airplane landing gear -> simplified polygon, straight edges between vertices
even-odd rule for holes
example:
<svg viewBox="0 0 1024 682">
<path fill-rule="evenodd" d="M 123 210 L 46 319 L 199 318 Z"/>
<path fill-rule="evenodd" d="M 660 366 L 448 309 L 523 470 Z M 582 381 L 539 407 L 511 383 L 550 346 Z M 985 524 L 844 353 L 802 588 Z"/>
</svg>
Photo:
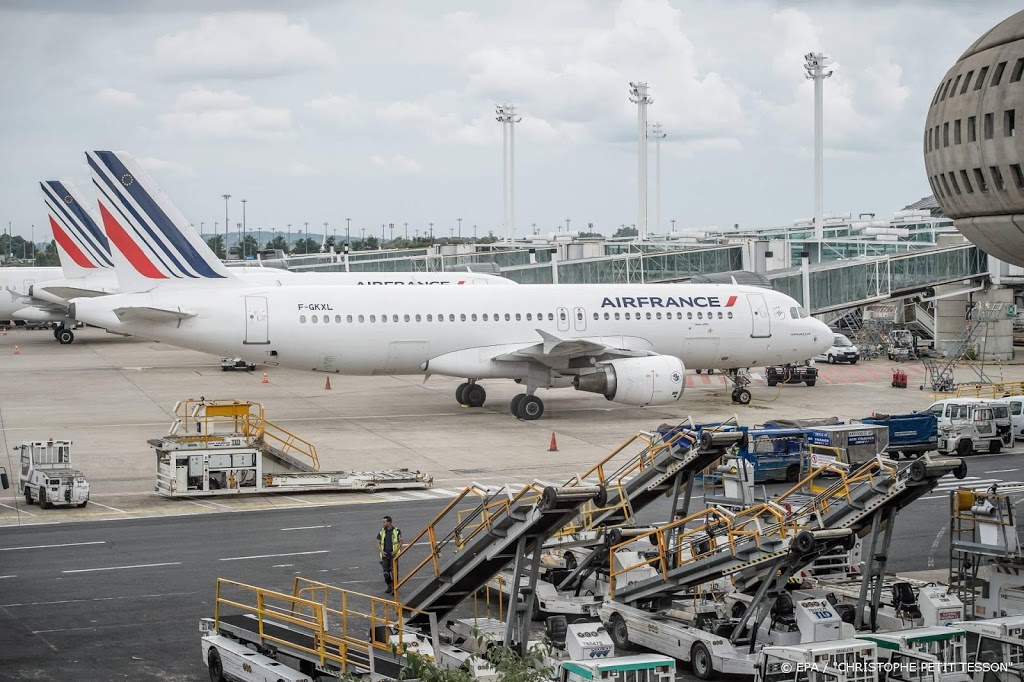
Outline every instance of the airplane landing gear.
<svg viewBox="0 0 1024 682">
<path fill-rule="evenodd" d="M 54 330 L 54 337 L 60 344 L 65 345 L 73 343 L 74 339 L 74 334 L 71 329 L 63 327 L 59 327 Z"/>
<path fill-rule="evenodd" d="M 530 421 L 538 419 L 544 414 L 544 405 L 542 400 L 535 395 L 519 394 L 513 398 L 510 403 L 510 407 L 512 415 L 520 419 Z"/>
<path fill-rule="evenodd" d="M 482 407 L 486 400 L 486 392 L 484 388 L 473 381 L 469 381 L 459 385 L 456 391 L 456 400 L 461 405 L 472 408 Z"/>
<path fill-rule="evenodd" d="M 740 369 L 731 369 L 725 370 L 726 374 L 733 383 L 733 388 L 731 396 L 733 402 L 745 405 L 750 403 L 752 398 L 752 394 L 746 387 L 751 381 L 746 368 Z"/>
</svg>

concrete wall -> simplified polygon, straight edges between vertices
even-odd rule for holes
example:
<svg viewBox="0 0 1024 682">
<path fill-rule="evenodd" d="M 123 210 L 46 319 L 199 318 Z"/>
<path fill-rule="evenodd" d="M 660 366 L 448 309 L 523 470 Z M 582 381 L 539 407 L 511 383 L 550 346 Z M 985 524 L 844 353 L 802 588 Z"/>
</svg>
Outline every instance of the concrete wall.
<svg viewBox="0 0 1024 682">
<path fill-rule="evenodd" d="M 936 349 L 942 351 L 963 335 L 965 328 L 967 305 L 971 299 L 981 308 L 988 304 L 995 302 L 1003 303 L 1004 308 L 1013 302 L 1013 289 L 999 287 L 992 287 L 986 290 L 938 299 L 936 303 Z M 1012 329 L 1012 319 L 1006 318 L 1003 312 L 995 323 L 981 326 L 983 336 L 976 337 L 974 341 L 986 361 L 1009 360 L 1013 358 Z M 964 288 L 964 284 L 953 284 L 936 287 L 936 296 L 942 294 Z M 979 326 L 978 320 L 972 320 L 972 325 Z"/>
</svg>

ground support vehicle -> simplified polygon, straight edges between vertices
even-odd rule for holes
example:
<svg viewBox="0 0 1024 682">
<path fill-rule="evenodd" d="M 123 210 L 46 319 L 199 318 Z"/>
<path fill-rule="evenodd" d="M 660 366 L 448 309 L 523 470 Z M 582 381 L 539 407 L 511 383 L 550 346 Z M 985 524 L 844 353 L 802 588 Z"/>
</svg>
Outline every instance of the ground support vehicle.
<svg viewBox="0 0 1024 682">
<path fill-rule="evenodd" d="M 847 362 L 854 365 L 860 358 L 860 353 L 858 347 L 851 342 L 845 335 L 836 333 L 831 347 L 814 358 L 817 360 L 822 360 L 832 364 Z"/>
<path fill-rule="evenodd" d="M 801 366 L 790 364 L 782 365 L 769 366 L 765 368 L 765 376 L 768 386 L 773 387 L 779 384 L 798 384 L 803 383 L 810 387 L 815 385 L 818 377 L 818 368 L 811 366 Z"/>
<path fill-rule="evenodd" d="M 45 441 L 31 441 L 22 443 L 17 449 L 20 454 L 21 469 L 19 476 L 19 488 L 27 504 L 38 502 L 42 508 L 47 509 L 53 506 L 70 506 L 85 507 L 89 501 L 90 485 L 83 473 L 71 467 L 71 452 L 72 440 L 51 440 Z"/>
<path fill-rule="evenodd" d="M 889 360 L 896 361 L 905 361 L 918 357 L 916 337 L 910 330 L 904 329 L 896 329 L 889 332 L 889 344 L 887 350 L 887 356 Z"/>
<path fill-rule="evenodd" d="M 967 632 L 967 661 L 972 666 L 973 682 L 1018 682 L 1024 678 L 1024 616 L 1010 616 L 983 620 L 961 621 L 954 626 Z"/>
<path fill-rule="evenodd" d="M 964 618 L 964 605 L 957 596 L 946 586 L 895 576 L 882 576 L 881 580 L 871 584 L 870 589 L 881 591 L 873 618 L 869 610 L 862 615 L 862 623 L 875 626 L 875 630 L 894 631 L 925 627 L 947 627 Z M 863 577 L 854 578 L 840 575 L 815 576 L 804 581 L 812 589 L 796 589 L 793 594 L 799 596 L 826 598 L 851 617 L 856 615 L 855 610 L 863 585 Z"/>
<path fill-rule="evenodd" d="M 917 628 L 887 633 L 876 633 L 857 635 L 861 639 L 874 642 L 878 648 L 878 656 L 885 678 L 889 680 L 905 680 L 909 682 L 972 682 L 967 659 L 967 633 L 955 626 Z"/>
<path fill-rule="evenodd" d="M 966 618 L 989 618 L 1024 614 L 1024 553 L 1017 528 L 1015 502 L 1024 491 L 1024 483 L 1007 483 L 984 490 L 959 489 L 950 492 L 950 563 L 949 586 L 965 604 Z"/>
<path fill-rule="evenodd" d="M 954 453 L 962 457 L 981 452 L 1000 453 L 1003 443 L 990 408 L 980 407 L 973 411 L 970 421 L 959 421 L 947 426 L 940 426 L 936 450 L 942 454 Z"/>
<path fill-rule="evenodd" d="M 676 676 L 675 660 L 670 657 L 653 654 L 640 654 L 636 655 L 621 656 L 604 659 L 600 658 L 569 661 L 561 663 L 557 670 L 556 682 L 589 682 L 599 680 L 618 682 L 675 682 Z"/>
<path fill-rule="evenodd" d="M 225 358 L 221 358 L 220 366 L 222 371 L 231 371 L 235 370 L 254 371 L 256 367 L 255 363 L 248 362 L 241 358 Z"/>
<path fill-rule="evenodd" d="M 926 452 L 938 450 L 938 421 L 932 413 L 915 413 L 902 415 L 881 415 L 877 414 L 860 421 L 865 424 L 885 425 L 888 429 L 888 443 L 885 448 L 886 454 L 896 457 L 905 456 L 918 456 Z"/>
<path fill-rule="evenodd" d="M 170 498 L 226 495 L 326 491 L 350 491 L 373 492 L 380 490 L 428 488 L 433 478 L 424 472 L 402 469 L 364 472 L 354 471 L 319 471 L 319 461 L 315 446 L 267 420 L 259 402 L 192 399 L 178 402 L 175 408 L 177 418 L 168 435 L 147 441 L 155 450 L 157 475 L 156 492 Z"/>
<path fill-rule="evenodd" d="M 996 400 L 996 402 L 1005 403 L 1008 407 L 1008 411 L 1011 424 L 1011 433 L 1014 440 L 1024 440 L 1024 396 L 1020 395 L 1011 395 Z"/>
<path fill-rule="evenodd" d="M 771 646 L 763 648 L 757 655 L 754 682 L 850 682 L 878 682 L 877 649 L 874 642 L 854 639 L 786 646 Z"/>
</svg>

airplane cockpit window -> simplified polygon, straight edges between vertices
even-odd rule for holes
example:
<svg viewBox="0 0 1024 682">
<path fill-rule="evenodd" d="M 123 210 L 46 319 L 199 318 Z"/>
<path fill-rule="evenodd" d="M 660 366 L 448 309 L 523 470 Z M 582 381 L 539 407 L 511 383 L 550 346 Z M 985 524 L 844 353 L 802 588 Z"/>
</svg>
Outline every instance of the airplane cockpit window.
<svg viewBox="0 0 1024 682">
<path fill-rule="evenodd" d="M 799 316 L 802 320 L 810 316 L 809 315 L 806 310 L 802 307 L 798 307 L 797 309 L 799 314 Z"/>
</svg>

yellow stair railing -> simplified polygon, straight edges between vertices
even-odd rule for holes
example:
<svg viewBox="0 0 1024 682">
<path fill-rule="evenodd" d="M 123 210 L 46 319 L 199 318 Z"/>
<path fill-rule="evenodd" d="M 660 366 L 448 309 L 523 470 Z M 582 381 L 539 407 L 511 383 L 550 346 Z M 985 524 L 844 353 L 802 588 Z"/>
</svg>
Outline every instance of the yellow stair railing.
<svg viewBox="0 0 1024 682">
<path fill-rule="evenodd" d="M 968 397 L 997 399 L 1008 396 L 1024 395 L 1024 382 L 999 382 L 1001 383 L 983 384 L 967 384 L 958 386 L 956 392 L 956 398 Z"/>
</svg>

